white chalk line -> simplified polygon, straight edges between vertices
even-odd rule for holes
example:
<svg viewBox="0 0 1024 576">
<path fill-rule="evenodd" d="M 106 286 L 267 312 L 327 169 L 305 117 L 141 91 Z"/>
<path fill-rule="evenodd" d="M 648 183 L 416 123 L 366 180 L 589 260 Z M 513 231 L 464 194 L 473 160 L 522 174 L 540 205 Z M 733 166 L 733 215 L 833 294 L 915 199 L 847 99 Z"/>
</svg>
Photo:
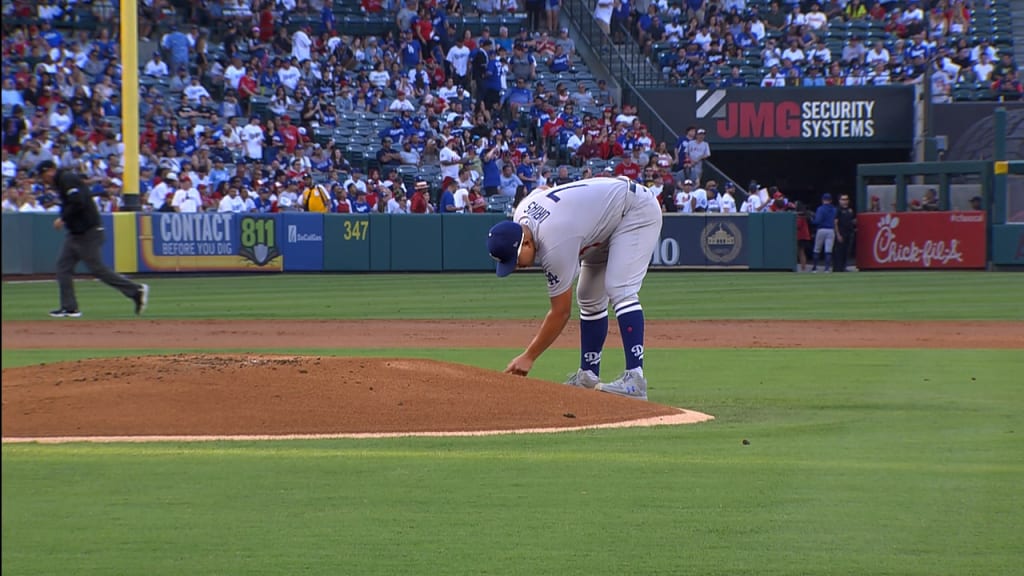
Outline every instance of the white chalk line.
<svg viewBox="0 0 1024 576">
<path fill-rule="evenodd" d="M 2 444 L 22 444 L 27 443 L 50 444 L 79 443 L 131 443 L 166 442 L 256 441 L 347 439 L 376 439 L 414 437 L 472 437 L 506 435 L 558 433 L 589 430 L 664 426 L 692 424 L 714 420 L 713 416 L 698 412 L 680 409 L 678 414 L 608 423 L 578 426 L 477 431 L 396 432 L 362 433 L 287 434 L 283 435 L 173 435 L 93 436 L 31 437 L 3 437 Z"/>
</svg>

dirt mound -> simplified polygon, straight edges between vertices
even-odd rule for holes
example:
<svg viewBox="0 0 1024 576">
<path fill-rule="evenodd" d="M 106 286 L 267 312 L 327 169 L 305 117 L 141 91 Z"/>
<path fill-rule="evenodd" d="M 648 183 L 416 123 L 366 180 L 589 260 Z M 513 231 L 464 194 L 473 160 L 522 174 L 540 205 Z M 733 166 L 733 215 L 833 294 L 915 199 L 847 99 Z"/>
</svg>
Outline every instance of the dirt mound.
<svg viewBox="0 0 1024 576">
<path fill-rule="evenodd" d="M 335 434 L 449 433 L 585 427 L 660 418 L 701 421 L 707 416 L 674 408 L 470 367 L 427 360 L 186 354 L 182 355 L 97 359 L 4 369 L 2 381 L 2 432 L 4 438 L 100 437 L 119 436 L 274 436 Z"/>
</svg>

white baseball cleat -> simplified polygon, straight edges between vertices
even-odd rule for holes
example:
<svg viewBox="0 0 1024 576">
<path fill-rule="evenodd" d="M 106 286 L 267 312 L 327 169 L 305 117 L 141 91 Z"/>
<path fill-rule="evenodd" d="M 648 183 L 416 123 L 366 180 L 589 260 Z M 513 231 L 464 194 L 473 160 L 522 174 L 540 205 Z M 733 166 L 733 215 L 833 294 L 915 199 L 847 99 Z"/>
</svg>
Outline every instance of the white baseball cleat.
<svg viewBox="0 0 1024 576">
<path fill-rule="evenodd" d="M 596 386 L 596 390 L 609 393 L 632 398 L 647 400 L 647 382 L 640 370 L 626 370 L 619 378 L 612 382 L 608 383 L 600 383 Z"/>
<path fill-rule="evenodd" d="M 599 378 L 592 371 L 579 369 L 577 372 L 569 376 L 569 379 L 564 383 L 567 385 L 589 389 L 594 389 L 599 383 Z"/>
</svg>

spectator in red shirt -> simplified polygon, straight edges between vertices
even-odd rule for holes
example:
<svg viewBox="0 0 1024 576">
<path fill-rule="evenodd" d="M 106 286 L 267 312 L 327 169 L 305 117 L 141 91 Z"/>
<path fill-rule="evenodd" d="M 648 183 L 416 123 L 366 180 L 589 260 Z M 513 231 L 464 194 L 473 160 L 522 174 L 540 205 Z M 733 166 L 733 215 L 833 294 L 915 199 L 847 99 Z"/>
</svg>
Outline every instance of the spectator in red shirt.
<svg viewBox="0 0 1024 576">
<path fill-rule="evenodd" d="M 805 272 L 807 269 L 807 253 L 811 247 L 811 236 L 809 222 L 810 216 L 803 202 L 798 201 L 795 206 L 797 234 L 799 272 Z"/>
<path fill-rule="evenodd" d="M 429 184 L 424 181 L 418 181 L 415 186 L 415 191 L 412 197 L 410 205 L 410 212 L 420 214 L 428 212 L 429 192 Z"/>
<path fill-rule="evenodd" d="M 361 0 L 361 6 L 363 11 L 368 14 L 380 14 L 383 10 L 383 4 L 381 0 Z"/>
<path fill-rule="evenodd" d="M 487 201 L 480 192 L 480 188 L 479 184 L 474 184 L 469 192 L 469 201 L 472 213 L 484 213 L 486 210 Z"/>
<path fill-rule="evenodd" d="M 140 140 L 139 144 L 142 149 L 152 153 L 156 151 L 158 142 L 158 136 L 153 122 L 147 122 L 144 129 L 140 135 Z"/>
<path fill-rule="evenodd" d="M 285 115 L 281 117 L 281 123 L 276 132 L 281 135 L 285 150 L 289 155 L 293 154 L 299 142 L 299 131 L 297 127 L 292 124 L 289 116 Z"/>
<path fill-rule="evenodd" d="M 631 156 L 626 156 L 615 168 L 615 174 L 618 176 L 625 176 L 632 180 L 638 180 L 642 173 L 642 168 L 638 163 L 634 162 Z"/>
<path fill-rule="evenodd" d="M 259 15 L 259 40 L 263 43 L 269 43 L 273 38 L 275 30 L 274 27 L 274 17 L 272 9 L 273 4 L 268 2 L 260 12 Z"/>
</svg>

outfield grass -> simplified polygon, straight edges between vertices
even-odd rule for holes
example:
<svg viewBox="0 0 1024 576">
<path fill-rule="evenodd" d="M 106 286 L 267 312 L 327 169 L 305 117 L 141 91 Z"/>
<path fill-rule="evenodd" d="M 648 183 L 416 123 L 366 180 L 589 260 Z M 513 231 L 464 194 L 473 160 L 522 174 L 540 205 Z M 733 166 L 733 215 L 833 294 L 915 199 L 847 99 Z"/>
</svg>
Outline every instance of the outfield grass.
<svg viewBox="0 0 1024 576">
<path fill-rule="evenodd" d="M 662 319 L 992 319 L 1024 320 L 1019 295 L 1024 287 L 1024 276 L 1015 273 L 949 272 L 867 273 L 833 274 L 664 272 L 648 275 L 641 298 L 649 318 Z M 444 318 L 483 319 L 540 317 L 548 303 L 543 280 L 539 275 L 523 273 L 500 280 L 489 274 L 351 275 L 269 275 L 208 278 L 155 278 L 149 281 L 153 290 L 148 317 L 157 319 L 212 318 L 342 318 Z M 43 319 L 57 304 L 57 287 L 52 281 L 2 285 L 2 320 Z M 133 305 L 117 293 L 93 280 L 77 283 L 80 305 L 87 319 L 132 318 Z"/>
<path fill-rule="evenodd" d="M 718 420 L 695 426 L 518 437 L 203 444 L 3 446 L 3 574 L 361 574 L 556 574 L 605 575 L 640 574 L 851 574 L 1020 574 L 1024 466 L 1019 437 L 1024 431 L 1024 396 L 1009 376 L 1023 369 L 1019 351 L 653 350 L 647 352 L 652 399 L 711 412 Z M 381 355 L 420 355 L 487 366 L 503 363 L 515 350 L 437 351 L 384 350 Z M 537 376 L 557 380 L 576 357 L 572 351 L 554 350 L 537 364 Z M 6 352 L 5 367 L 97 352 Z M 609 355 L 609 370 L 623 361 Z"/>
</svg>

